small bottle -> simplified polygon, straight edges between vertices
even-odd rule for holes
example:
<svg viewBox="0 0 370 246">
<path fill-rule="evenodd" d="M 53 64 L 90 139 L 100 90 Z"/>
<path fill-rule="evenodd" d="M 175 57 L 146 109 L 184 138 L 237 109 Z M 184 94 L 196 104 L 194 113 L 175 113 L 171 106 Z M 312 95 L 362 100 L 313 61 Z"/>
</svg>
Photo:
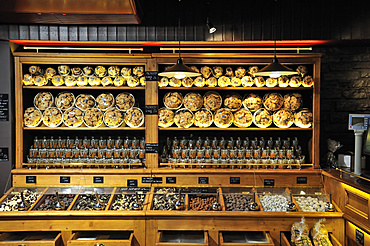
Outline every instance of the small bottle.
<svg viewBox="0 0 370 246">
<path fill-rule="evenodd" d="M 297 148 L 299 143 L 297 137 L 295 137 L 292 141 L 292 145 L 296 150 Z"/>
<path fill-rule="evenodd" d="M 202 148 L 203 141 L 202 141 L 201 137 L 197 137 L 199 138 L 197 139 L 195 145 L 198 149 Z"/>
<path fill-rule="evenodd" d="M 207 136 L 206 139 L 204 141 L 203 146 L 207 148 L 209 146 L 211 146 L 211 142 Z"/>
<path fill-rule="evenodd" d="M 247 148 L 248 150 L 250 143 L 249 137 L 246 137 L 243 141 L 243 146 L 246 150 Z"/>
<path fill-rule="evenodd" d="M 272 137 L 271 136 L 267 142 L 267 145 L 271 150 L 274 146 L 274 142 Z"/>
<path fill-rule="evenodd" d="M 279 136 L 275 141 L 275 147 L 277 148 L 281 148 L 281 139 Z"/>
<path fill-rule="evenodd" d="M 240 137 L 239 136 L 235 142 L 235 145 L 237 149 L 240 149 L 242 146 L 242 142 Z"/>
<path fill-rule="evenodd" d="M 264 138 L 265 137 L 261 137 L 258 144 L 260 148 L 264 149 L 266 145 L 266 142 Z"/>
<path fill-rule="evenodd" d="M 218 142 L 217 137 L 214 137 L 214 138 L 211 143 L 211 147 L 213 148 L 217 148 L 218 146 Z"/>
</svg>

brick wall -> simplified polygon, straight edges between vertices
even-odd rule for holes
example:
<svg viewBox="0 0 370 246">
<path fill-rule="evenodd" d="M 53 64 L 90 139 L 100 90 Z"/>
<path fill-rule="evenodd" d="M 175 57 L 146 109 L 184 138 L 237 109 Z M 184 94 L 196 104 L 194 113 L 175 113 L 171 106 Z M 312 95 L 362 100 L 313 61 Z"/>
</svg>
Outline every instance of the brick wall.
<svg viewBox="0 0 370 246">
<path fill-rule="evenodd" d="M 354 136 L 353 131 L 348 131 L 348 115 L 351 113 L 361 113 L 370 114 L 370 47 L 341 47 L 328 47 L 315 49 L 315 51 L 323 54 L 322 60 L 321 81 L 321 127 L 320 132 L 321 136 L 320 143 L 320 156 L 323 158 L 327 152 L 326 138 L 330 138 L 340 141 L 345 146 L 337 153 L 343 153 L 347 151 L 354 151 Z"/>
</svg>

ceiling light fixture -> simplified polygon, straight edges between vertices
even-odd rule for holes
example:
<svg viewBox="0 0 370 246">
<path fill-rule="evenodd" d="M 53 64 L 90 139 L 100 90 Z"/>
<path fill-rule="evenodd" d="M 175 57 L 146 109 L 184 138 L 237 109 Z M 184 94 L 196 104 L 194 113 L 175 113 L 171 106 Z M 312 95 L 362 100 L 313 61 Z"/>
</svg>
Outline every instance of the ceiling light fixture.
<svg viewBox="0 0 370 246">
<path fill-rule="evenodd" d="M 176 64 L 173 66 L 158 74 L 159 76 L 170 77 L 174 77 L 178 79 L 183 79 L 186 77 L 191 77 L 200 76 L 201 74 L 193 70 L 184 64 L 183 63 L 181 56 L 181 52 L 180 47 L 181 47 L 180 42 L 179 29 L 180 31 L 180 16 L 178 19 L 178 27 L 177 34 L 179 41 L 179 56 Z M 181 2 L 181 0 L 178 1 Z"/>
<path fill-rule="evenodd" d="M 261 69 L 256 73 L 255 72 L 255 76 L 268 76 L 272 78 L 277 78 L 283 75 L 294 75 L 298 73 L 280 63 L 279 62 L 276 55 L 276 29 L 274 25 L 274 17 L 273 15 L 272 26 L 274 33 L 274 57 L 272 63 Z M 276 3 L 277 0 L 273 2 Z M 275 4 L 274 5 L 274 10 L 275 8 Z M 275 11 L 272 12 L 275 13 Z"/>
<path fill-rule="evenodd" d="M 209 17 L 207 17 L 207 23 L 206 24 L 210 34 L 211 34 L 217 31 L 216 27 L 210 22 Z"/>
</svg>

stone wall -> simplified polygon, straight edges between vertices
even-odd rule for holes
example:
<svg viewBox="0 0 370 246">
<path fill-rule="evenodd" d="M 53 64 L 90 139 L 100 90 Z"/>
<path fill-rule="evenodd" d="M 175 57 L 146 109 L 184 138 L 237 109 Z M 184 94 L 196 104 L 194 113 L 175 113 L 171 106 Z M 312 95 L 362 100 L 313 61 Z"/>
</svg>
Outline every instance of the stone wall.
<svg viewBox="0 0 370 246">
<path fill-rule="evenodd" d="M 351 113 L 357 113 L 370 114 L 370 47 L 351 47 L 341 46 L 339 47 L 324 47 L 313 50 L 315 51 L 323 54 L 322 59 L 321 82 L 321 127 L 320 132 L 321 136 L 320 143 L 320 155 L 323 159 L 327 151 L 326 139 L 329 138 L 340 141 L 345 146 L 337 153 L 343 153 L 347 151 L 354 151 L 354 136 L 353 131 L 348 131 L 348 115 Z"/>
</svg>

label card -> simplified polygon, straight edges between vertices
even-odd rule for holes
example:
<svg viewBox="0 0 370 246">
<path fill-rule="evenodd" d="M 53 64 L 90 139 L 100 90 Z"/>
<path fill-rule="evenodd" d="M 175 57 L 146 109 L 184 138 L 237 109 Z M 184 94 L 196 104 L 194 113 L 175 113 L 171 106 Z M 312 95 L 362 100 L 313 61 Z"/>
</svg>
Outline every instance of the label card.
<svg viewBox="0 0 370 246">
<path fill-rule="evenodd" d="M 0 94 L 0 121 L 9 121 L 9 95 L 7 94 Z"/>
<path fill-rule="evenodd" d="M 363 246 L 364 244 L 364 233 L 357 229 L 356 230 L 356 242 Z"/>
<path fill-rule="evenodd" d="M 177 178 L 175 177 L 166 177 L 166 184 L 176 184 Z"/>
<path fill-rule="evenodd" d="M 297 184 L 307 184 L 307 177 L 297 177 Z"/>
<path fill-rule="evenodd" d="M 198 177 L 198 184 L 209 184 L 209 177 Z"/>
<path fill-rule="evenodd" d="M 127 187 L 137 187 L 138 185 L 138 180 L 134 179 L 136 180 L 132 180 L 128 179 L 127 182 Z"/>
<path fill-rule="evenodd" d="M 145 80 L 148 81 L 156 81 L 160 80 L 158 78 L 158 71 L 145 71 Z"/>
<path fill-rule="evenodd" d="M 36 176 L 26 176 L 26 183 L 34 183 L 35 185 L 36 181 Z"/>
<path fill-rule="evenodd" d="M 7 148 L 0 148 L 0 162 L 10 161 L 9 160 L 9 149 Z"/>
<path fill-rule="evenodd" d="M 264 186 L 274 186 L 275 184 L 275 180 L 273 179 L 264 179 Z"/>
<path fill-rule="evenodd" d="M 157 115 L 158 113 L 158 105 L 145 105 L 145 114 L 148 115 Z"/>
<path fill-rule="evenodd" d="M 60 176 L 60 183 L 70 183 L 70 176 Z"/>
<path fill-rule="evenodd" d="M 162 182 L 162 177 L 142 177 L 142 183 L 162 183 L 163 181 Z"/>
<path fill-rule="evenodd" d="M 240 177 L 230 177 L 230 184 L 240 184 Z"/>
<path fill-rule="evenodd" d="M 159 151 L 159 147 L 158 143 L 146 143 L 145 148 L 145 152 L 148 153 L 158 153 Z"/>
<path fill-rule="evenodd" d="M 102 176 L 97 176 L 93 177 L 93 183 L 104 183 L 104 177 Z"/>
</svg>

